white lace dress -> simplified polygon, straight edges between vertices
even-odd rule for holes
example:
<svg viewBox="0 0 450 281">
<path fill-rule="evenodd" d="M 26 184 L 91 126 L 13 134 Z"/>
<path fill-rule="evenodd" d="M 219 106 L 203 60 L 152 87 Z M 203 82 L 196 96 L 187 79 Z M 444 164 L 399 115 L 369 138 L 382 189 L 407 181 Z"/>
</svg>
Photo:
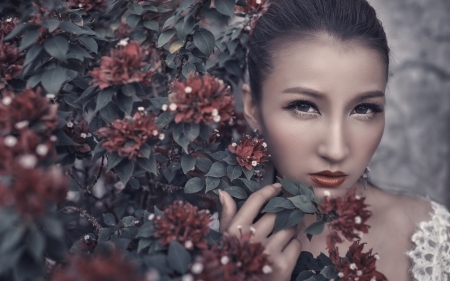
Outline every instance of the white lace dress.
<svg viewBox="0 0 450 281">
<path fill-rule="evenodd" d="M 411 274 L 416 281 L 450 281 L 450 214 L 445 207 L 435 202 L 431 202 L 432 210 L 429 220 L 420 222 L 417 226 L 417 228 L 411 239 L 414 245 L 412 250 L 405 253 L 412 259 Z"/>
</svg>

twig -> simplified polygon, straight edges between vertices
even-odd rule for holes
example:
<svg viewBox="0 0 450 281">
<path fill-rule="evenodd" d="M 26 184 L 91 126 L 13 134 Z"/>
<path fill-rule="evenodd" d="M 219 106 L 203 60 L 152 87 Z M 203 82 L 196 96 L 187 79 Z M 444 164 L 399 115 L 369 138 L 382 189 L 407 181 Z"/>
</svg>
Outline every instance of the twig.
<svg viewBox="0 0 450 281">
<path fill-rule="evenodd" d="M 103 229 L 103 228 L 94 217 L 89 214 L 88 213 L 86 210 L 76 207 L 70 206 L 66 206 L 59 210 L 64 213 L 76 212 L 80 213 L 80 216 L 85 218 L 96 228 L 97 234 Z"/>
<path fill-rule="evenodd" d="M 98 180 L 102 172 L 104 163 L 105 155 L 102 156 L 102 157 L 99 171 L 94 181 L 91 186 L 86 189 L 87 192 L 90 193 L 91 193 L 93 187 L 94 187 Z"/>
</svg>

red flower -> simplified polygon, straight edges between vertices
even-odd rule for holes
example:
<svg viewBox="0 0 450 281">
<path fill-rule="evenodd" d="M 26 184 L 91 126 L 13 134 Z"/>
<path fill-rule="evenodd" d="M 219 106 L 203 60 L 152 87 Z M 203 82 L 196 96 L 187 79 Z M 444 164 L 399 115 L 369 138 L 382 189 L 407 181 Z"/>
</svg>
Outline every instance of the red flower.
<svg viewBox="0 0 450 281">
<path fill-rule="evenodd" d="M 33 168 L 41 164 L 50 159 L 56 159 L 56 156 L 54 147 L 54 143 L 50 140 L 37 134 L 29 128 L 22 130 L 18 136 L 10 135 L 0 136 L 0 175 L 8 174 L 18 167 L 29 168 Z"/>
<path fill-rule="evenodd" d="M 55 130 L 58 124 L 59 120 L 57 113 L 58 104 L 51 104 L 47 98 L 42 97 L 40 88 L 36 92 L 30 89 L 28 89 L 17 95 L 9 92 L 3 92 L 3 97 L 0 103 L 0 131 L 7 134 L 10 133 L 17 132 L 32 125 L 45 125 L 43 129 L 39 129 L 43 134 L 48 135 Z"/>
<path fill-rule="evenodd" d="M 0 185 L 0 206 L 5 206 L 13 205 L 22 215 L 33 218 L 42 215 L 47 209 L 49 204 L 63 201 L 66 197 L 68 189 L 68 180 L 64 177 L 59 169 L 55 168 L 48 171 L 44 171 L 39 169 L 26 169 L 19 166 L 19 167 L 12 171 L 13 180 L 10 187 Z"/>
<path fill-rule="evenodd" d="M 242 235 L 241 239 L 233 235 L 225 234 L 222 239 L 221 246 L 214 245 L 212 249 L 203 251 L 201 255 L 191 267 L 191 271 L 195 276 L 195 280 L 209 280 L 226 281 L 230 280 L 237 281 L 241 281 L 254 280 L 252 281 L 264 280 L 264 275 L 272 271 L 268 257 L 264 252 L 265 248 L 261 243 L 251 243 L 250 240 L 252 233 L 245 234 L 247 235 Z"/>
<path fill-rule="evenodd" d="M 268 1 L 266 0 L 246 0 L 246 5 L 247 3 L 248 7 L 239 6 L 235 6 L 234 11 L 235 9 L 235 13 L 245 13 L 247 14 L 252 12 L 256 12 Z"/>
<path fill-rule="evenodd" d="M 228 146 L 229 150 L 236 155 L 236 158 L 239 164 L 249 170 L 258 165 L 258 164 L 262 165 L 267 159 L 270 155 L 267 154 L 267 146 L 263 139 L 253 139 L 248 135 L 244 135 L 242 139 L 240 140 L 239 144 L 233 143 Z"/>
<path fill-rule="evenodd" d="M 69 261 L 67 267 L 58 267 L 53 276 L 52 281 L 112 281 L 110 280 L 119 281 L 144 281 L 145 279 L 138 274 L 134 265 L 130 262 L 124 259 L 121 254 L 115 251 L 107 256 L 104 254 L 94 258 L 90 256 L 74 256 L 69 258 Z"/>
<path fill-rule="evenodd" d="M 330 257 L 338 272 L 338 275 L 342 281 L 352 281 L 356 280 L 361 281 L 384 281 L 388 279 L 380 272 L 376 271 L 376 261 L 378 258 L 378 254 L 372 254 L 372 249 L 365 253 L 362 252 L 364 247 L 365 243 L 360 244 L 359 241 L 355 241 L 350 248 L 346 258 L 340 258 L 338 248 L 335 248 L 330 251 Z"/>
<path fill-rule="evenodd" d="M 5 37 L 16 27 L 18 20 L 17 18 L 9 18 L 0 22 L 0 41 L 3 41 L 4 36 Z"/>
<path fill-rule="evenodd" d="M 114 120 L 111 126 L 98 129 L 97 134 L 100 138 L 105 138 L 105 141 L 100 145 L 110 152 L 117 152 L 121 158 L 135 159 L 137 157 L 145 157 L 145 155 L 140 151 L 141 147 L 147 140 L 151 139 L 158 138 L 159 134 L 157 125 L 155 124 L 156 118 L 154 115 L 149 115 L 145 112 L 136 112 L 132 120 L 127 119 L 123 120 Z"/>
<path fill-rule="evenodd" d="M 325 197 L 322 204 L 319 205 L 319 208 L 322 213 L 327 213 L 332 220 L 330 225 L 333 230 L 340 231 L 347 240 L 352 241 L 356 239 L 361 239 L 363 233 L 368 233 L 369 225 L 365 224 L 371 216 L 372 212 L 366 209 L 368 205 L 364 203 L 365 198 L 359 195 L 356 195 L 354 191 L 348 192 L 344 198 L 333 198 Z"/>
<path fill-rule="evenodd" d="M 146 64 L 142 61 L 149 55 L 147 50 L 142 49 L 137 42 L 131 41 L 125 46 L 119 46 L 119 48 L 111 50 L 110 56 L 102 56 L 100 67 L 95 68 L 91 71 L 92 81 L 94 85 L 99 86 L 101 90 L 112 85 L 110 84 L 119 85 L 123 85 L 135 82 L 143 83 L 145 86 L 149 86 L 154 72 L 152 71 L 144 72 L 143 66 Z"/>
<path fill-rule="evenodd" d="M 124 18 L 121 22 L 121 24 L 114 32 L 116 38 L 123 39 L 129 37 L 133 31 L 130 27 L 125 21 Z"/>
<path fill-rule="evenodd" d="M 21 74 L 22 72 L 24 60 L 24 52 L 19 52 L 18 48 L 8 43 L 4 44 L 4 43 L 0 41 L 0 89 L 5 88 L 9 80 L 11 80 Z"/>
<path fill-rule="evenodd" d="M 229 90 L 229 86 L 224 85 L 223 81 L 208 75 L 201 77 L 197 74 L 190 75 L 188 79 L 183 82 L 175 81 L 172 85 L 172 93 L 169 94 L 169 105 L 164 105 L 163 110 L 168 109 L 171 113 L 175 115 L 175 122 L 198 123 L 203 122 L 207 124 L 217 122 L 224 122 L 233 118 L 234 112 L 234 99 Z"/>
<path fill-rule="evenodd" d="M 89 132 L 89 128 L 88 124 L 85 120 L 81 120 L 78 124 L 73 124 L 72 122 L 68 122 L 62 129 L 69 137 L 77 143 L 81 145 L 77 146 L 73 146 L 73 147 L 77 152 L 82 153 L 89 153 L 91 150 L 90 146 L 86 143 L 86 138 Z"/>
<path fill-rule="evenodd" d="M 198 210 L 198 208 L 188 203 L 184 203 L 180 201 L 175 202 L 164 210 L 164 216 L 155 218 L 155 223 L 157 230 L 155 234 L 155 238 L 160 238 L 160 243 L 163 245 L 168 245 L 174 240 L 176 240 L 182 244 L 186 249 L 192 250 L 193 248 L 202 249 L 207 249 L 207 244 L 206 237 L 210 230 L 209 225 L 211 218 L 210 214 L 208 210 Z"/>
</svg>

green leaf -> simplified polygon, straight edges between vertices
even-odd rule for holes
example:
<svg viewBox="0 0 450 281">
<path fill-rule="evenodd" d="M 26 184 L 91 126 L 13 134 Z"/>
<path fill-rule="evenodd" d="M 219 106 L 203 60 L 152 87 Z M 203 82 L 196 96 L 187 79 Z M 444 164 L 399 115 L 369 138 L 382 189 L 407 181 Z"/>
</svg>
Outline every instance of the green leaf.
<svg viewBox="0 0 450 281">
<path fill-rule="evenodd" d="M 59 27 L 60 21 L 56 19 L 45 19 L 42 23 L 42 25 L 46 27 L 50 33 L 51 33 Z"/>
<path fill-rule="evenodd" d="M 138 254 L 142 252 L 152 244 L 155 240 L 151 239 L 140 239 L 138 243 L 137 254 L 138 252 Z"/>
<path fill-rule="evenodd" d="M 134 162 L 130 160 L 126 159 L 125 160 L 121 162 L 114 168 L 116 173 L 122 182 L 126 185 L 130 178 L 133 172 L 134 168 Z"/>
<path fill-rule="evenodd" d="M 154 234 L 156 231 L 153 221 L 151 221 L 144 223 L 139 229 L 139 230 L 137 233 L 135 238 L 151 238 Z"/>
<path fill-rule="evenodd" d="M 62 222 L 52 217 L 47 216 L 42 220 L 42 224 L 44 228 L 45 233 L 56 240 L 60 240 L 64 238 L 64 231 L 63 227 Z"/>
<path fill-rule="evenodd" d="M 267 203 L 261 212 L 264 213 L 268 212 L 271 213 L 278 212 L 283 210 L 283 208 L 279 207 L 279 205 L 286 201 L 288 201 L 287 199 L 280 197 L 274 197 Z"/>
<path fill-rule="evenodd" d="M 176 31 L 177 30 L 171 29 L 168 30 L 161 33 L 158 39 L 157 47 L 161 47 L 167 43 L 175 35 Z"/>
<path fill-rule="evenodd" d="M 300 195 L 300 191 L 298 187 L 295 183 L 288 179 L 284 178 L 277 177 L 282 185 L 284 189 L 293 195 Z"/>
<path fill-rule="evenodd" d="M 121 90 L 123 94 L 129 97 L 134 96 L 136 94 L 136 90 L 134 86 L 131 84 L 127 84 L 123 86 L 122 86 Z"/>
<path fill-rule="evenodd" d="M 210 177 L 206 177 L 206 188 L 205 193 L 209 192 L 209 191 L 213 190 L 219 186 L 221 180 L 218 178 Z"/>
<path fill-rule="evenodd" d="M 119 156 L 117 152 L 108 152 L 107 155 L 108 159 L 108 163 L 107 167 L 108 171 L 116 166 L 123 160 L 122 157 Z"/>
<path fill-rule="evenodd" d="M 222 177 L 226 175 L 227 168 L 227 164 L 223 162 L 214 162 L 206 175 L 207 176 L 215 177 L 219 178 Z"/>
<path fill-rule="evenodd" d="M 236 198 L 239 199 L 244 199 L 248 198 L 248 196 L 245 190 L 242 188 L 238 186 L 230 186 L 224 189 L 224 191 L 225 191 L 231 195 L 231 196 Z"/>
<path fill-rule="evenodd" d="M 226 15 L 232 17 L 234 16 L 234 11 L 235 1 L 233 0 L 216 0 L 215 3 L 215 7 L 217 11 L 224 15 Z"/>
<path fill-rule="evenodd" d="M 21 241 L 25 233 L 26 229 L 25 225 L 21 224 L 18 225 L 13 227 L 12 227 L 5 232 L 0 243 L 0 256 L 5 254 L 18 245 Z"/>
<path fill-rule="evenodd" d="M 183 155 L 181 159 L 181 165 L 182 169 L 185 174 L 190 171 L 194 169 L 196 161 L 195 157 L 194 157 L 191 155 Z"/>
<path fill-rule="evenodd" d="M 168 251 L 168 262 L 171 268 L 172 268 L 177 272 L 181 274 L 182 274 L 186 273 L 190 265 L 191 261 L 191 256 L 189 253 L 178 241 L 175 240 L 170 243 Z"/>
<path fill-rule="evenodd" d="M 90 51 L 94 53 L 97 53 L 98 51 L 98 46 L 97 42 L 93 39 L 89 37 L 79 37 L 78 39 L 80 43 L 84 46 Z"/>
<path fill-rule="evenodd" d="M 114 120 L 119 118 L 119 116 L 117 112 L 120 111 L 120 110 L 117 105 L 113 102 L 109 102 L 104 108 L 100 110 L 100 115 L 104 118 L 109 122 L 113 122 Z"/>
<path fill-rule="evenodd" d="M 46 246 L 46 241 L 44 236 L 36 229 L 31 229 L 28 233 L 26 237 L 26 241 L 25 242 L 27 246 L 29 252 L 35 260 L 36 262 L 40 262 L 42 260 Z"/>
<path fill-rule="evenodd" d="M 254 173 L 254 172 L 253 168 L 252 170 L 248 170 L 247 168 L 243 167 L 242 169 L 244 174 L 248 180 L 250 180 Z"/>
<path fill-rule="evenodd" d="M 91 30 L 86 30 L 78 26 L 73 23 L 68 21 L 63 21 L 65 22 L 60 22 L 59 27 L 64 30 L 68 32 L 80 35 L 82 34 L 86 34 L 95 35 L 95 34 L 96 33 Z"/>
<path fill-rule="evenodd" d="M 11 31 L 11 32 L 4 37 L 3 41 L 7 41 L 14 38 L 15 37 L 20 34 L 29 27 L 32 26 L 30 23 L 22 23 L 18 25 Z M 33 28 L 35 28 L 34 26 Z"/>
<path fill-rule="evenodd" d="M 277 213 L 275 221 L 274 228 L 273 232 L 275 233 L 279 231 L 280 230 L 288 228 L 296 225 L 302 220 L 304 216 L 304 212 L 300 210 L 284 210 Z"/>
<path fill-rule="evenodd" d="M 169 101 L 168 97 L 156 97 L 154 98 L 149 98 L 150 101 L 153 106 L 160 109 L 165 103 L 166 105 L 170 102 Z"/>
<path fill-rule="evenodd" d="M 49 39 L 44 42 L 44 48 L 49 55 L 61 61 L 65 61 L 66 60 L 66 56 L 69 49 L 69 43 L 68 41 L 65 37 L 57 35 Z"/>
<path fill-rule="evenodd" d="M 43 48 L 41 45 L 37 44 L 36 44 L 32 46 L 31 47 L 26 53 L 26 58 L 24 63 L 24 67 L 32 62 L 40 55 Z"/>
<path fill-rule="evenodd" d="M 196 167 L 202 171 L 204 172 L 208 172 L 210 169 L 212 165 L 212 161 L 207 158 L 197 158 L 196 161 Z"/>
<path fill-rule="evenodd" d="M 221 161 L 226 157 L 227 157 L 227 153 L 224 151 L 220 151 L 216 152 L 210 155 L 216 160 Z"/>
<path fill-rule="evenodd" d="M 96 112 L 102 109 L 111 101 L 112 101 L 112 98 L 115 93 L 115 90 L 112 88 L 107 88 L 101 91 L 100 91 L 97 97 L 96 104 L 96 108 L 95 110 Z"/>
<path fill-rule="evenodd" d="M 240 179 L 249 189 L 252 193 L 257 191 L 262 188 L 261 187 L 260 184 L 254 181 L 243 178 L 240 178 Z M 244 168 L 240 169 L 242 170 L 246 169 Z"/>
<path fill-rule="evenodd" d="M 117 95 L 117 103 L 118 107 L 127 115 L 130 116 L 133 108 L 133 97 L 131 97 L 119 92 Z"/>
<path fill-rule="evenodd" d="M 317 235 L 323 232 L 323 231 L 325 224 L 324 222 L 320 221 L 316 221 L 307 227 L 304 231 L 306 233 L 312 235 Z"/>
<path fill-rule="evenodd" d="M 285 200 L 284 202 L 276 206 L 284 209 L 294 209 L 297 207 L 292 203 L 293 202 L 289 200 Z"/>
<path fill-rule="evenodd" d="M 157 167 L 156 162 L 155 156 L 152 153 L 149 158 L 150 159 L 144 158 L 137 158 L 136 162 L 137 162 L 139 166 L 148 171 L 154 174 L 154 175 L 158 175 Z"/>
<path fill-rule="evenodd" d="M 191 5 L 196 1 L 194 0 L 184 0 L 182 4 L 182 7 L 183 9 L 186 8 Z"/>
<path fill-rule="evenodd" d="M 65 81 L 66 79 L 66 69 L 58 67 L 58 68 L 51 69 L 46 71 L 42 76 L 41 81 L 42 86 L 44 87 L 47 92 L 51 93 L 56 94 L 59 92 L 62 85 Z"/>
<path fill-rule="evenodd" d="M 184 189 L 185 193 L 196 193 L 203 189 L 203 188 L 205 185 L 205 183 L 203 179 L 199 178 L 190 178 L 192 179 L 188 180 L 186 184 Z"/>
<path fill-rule="evenodd" d="M 178 21 L 176 25 L 176 30 L 180 38 L 185 38 L 193 29 L 196 23 L 196 20 L 191 16 L 185 16 Z"/>
<path fill-rule="evenodd" d="M 194 64 L 192 63 L 189 63 L 185 64 L 182 68 L 182 73 L 184 77 L 188 78 L 189 76 L 189 74 L 195 74 L 196 68 Z"/>
<path fill-rule="evenodd" d="M 40 37 L 40 33 L 37 29 L 33 28 L 34 29 L 28 29 L 24 34 L 21 40 L 20 44 L 19 51 L 22 51 L 26 49 L 35 43 L 36 40 Z"/>
<path fill-rule="evenodd" d="M 193 123 L 185 123 L 184 121 L 183 126 L 183 132 L 186 137 L 191 141 L 194 141 L 198 136 L 200 131 L 200 127 L 199 124 Z"/>
<path fill-rule="evenodd" d="M 173 131 L 173 137 L 176 143 L 177 143 L 182 147 L 185 152 L 187 152 L 189 143 L 191 142 L 188 137 L 184 135 L 183 128 L 183 123 L 178 123 L 175 127 Z"/>
<path fill-rule="evenodd" d="M 313 272 L 308 270 L 306 270 L 302 272 L 297 276 L 295 281 L 301 281 L 310 280 L 308 279 L 312 277 L 315 276 Z"/>
<path fill-rule="evenodd" d="M 89 124 L 89 130 L 92 132 L 96 132 L 99 128 L 104 127 L 106 126 L 106 122 L 102 119 L 98 117 L 93 117 L 93 118 Z"/>
<path fill-rule="evenodd" d="M 106 225 L 110 226 L 114 226 L 116 223 L 116 221 L 114 215 L 110 213 L 105 213 L 107 214 L 103 214 L 103 220 Z"/>
<path fill-rule="evenodd" d="M 317 212 L 317 210 L 310 199 L 305 195 L 299 195 L 297 196 L 288 198 L 294 205 L 303 211 L 307 213 L 313 213 Z"/>
<path fill-rule="evenodd" d="M 142 14 L 144 10 L 142 6 L 138 4 L 130 4 L 129 3 L 128 8 L 133 14 L 140 15 Z"/>
<path fill-rule="evenodd" d="M 146 143 L 143 143 L 140 148 L 139 151 L 143 154 L 145 158 L 149 158 L 151 154 L 152 150 L 152 147 Z"/>
<path fill-rule="evenodd" d="M 215 44 L 215 39 L 213 34 L 209 31 L 205 29 L 199 29 L 201 30 L 195 32 L 193 36 L 193 41 L 195 45 L 204 55 L 208 57 L 213 53 Z"/>
<path fill-rule="evenodd" d="M 142 18 L 138 15 L 134 14 L 130 14 L 126 19 L 126 23 L 133 29 L 135 29 L 141 19 Z"/>
<path fill-rule="evenodd" d="M 227 168 L 227 175 L 230 180 L 231 181 L 232 181 L 240 177 L 242 173 L 242 167 L 239 165 L 229 165 Z"/>
<path fill-rule="evenodd" d="M 176 115 L 172 115 L 169 111 L 166 111 L 164 112 L 158 116 L 158 118 L 155 123 L 157 125 L 160 127 L 164 127 L 170 124 L 170 121 L 171 123 L 175 116 Z"/>
<path fill-rule="evenodd" d="M 177 19 L 176 16 L 173 16 L 169 17 L 163 25 L 163 30 L 167 27 L 175 23 Z"/>
<path fill-rule="evenodd" d="M 234 154 L 230 154 L 225 158 L 223 159 L 227 164 L 232 165 L 237 165 L 238 163 L 236 157 L 236 155 Z"/>
<path fill-rule="evenodd" d="M 239 40 L 230 40 L 232 41 L 228 42 L 227 46 L 228 50 L 230 53 L 234 53 L 239 42 Z"/>
<path fill-rule="evenodd" d="M 145 21 L 143 24 L 144 27 L 150 30 L 152 30 L 158 32 L 159 32 L 159 26 L 158 22 L 151 20 L 149 21 Z"/>
</svg>

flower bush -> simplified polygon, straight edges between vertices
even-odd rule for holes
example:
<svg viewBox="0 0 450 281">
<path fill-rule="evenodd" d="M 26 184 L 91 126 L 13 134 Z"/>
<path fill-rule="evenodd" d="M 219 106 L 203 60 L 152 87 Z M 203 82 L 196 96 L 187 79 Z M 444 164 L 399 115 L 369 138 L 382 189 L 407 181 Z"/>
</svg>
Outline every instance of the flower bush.
<svg viewBox="0 0 450 281">
<path fill-rule="evenodd" d="M 226 191 L 240 204 L 259 188 L 264 166 L 269 157 L 265 140 L 247 134 L 242 112 L 235 112 L 234 94 L 240 91 L 237 86 L 245 80 L 247 46 L 253 26 L 269 4 L 262 0 L 233 1 L 179 0 L 175 1 L 77 0 L 25 0 L 0 3 L 0 280 L 22 281 L 35 280 L 73 281 L 82 280 L 261 280 L 273 270 L 262 244 L 250 242 L 252 233 L 242 233 L 240 237 L 223 235 L 217 231 L 220 191 Z M 293 276 L 294 280 L 386 280 L 375 268 L 376 256 L 370 251 L 363 253 L 364 244 L 357 241 L 370 229 L 366 222 L 371 214 L 363 198 L 351 192 L 345 198 L 317 198 L 311 188 L 280 177 L 284 194 L 269 201 L 261 212 L 276 212 L 275 232 L 299 223 L 305 213 L 317 215 L 317 221 L 305 230 L 308 237 L 321 233 L 326 224 L 332 231 L 327 238 L 328 254 L 316 258 L 303 251 Z M 340 257 L 337 245 L 343 242 L 343 237 L 355 242 L 345 257 Z M 250 91 L 245 83 L 242 91 Z"/>
</svg>

